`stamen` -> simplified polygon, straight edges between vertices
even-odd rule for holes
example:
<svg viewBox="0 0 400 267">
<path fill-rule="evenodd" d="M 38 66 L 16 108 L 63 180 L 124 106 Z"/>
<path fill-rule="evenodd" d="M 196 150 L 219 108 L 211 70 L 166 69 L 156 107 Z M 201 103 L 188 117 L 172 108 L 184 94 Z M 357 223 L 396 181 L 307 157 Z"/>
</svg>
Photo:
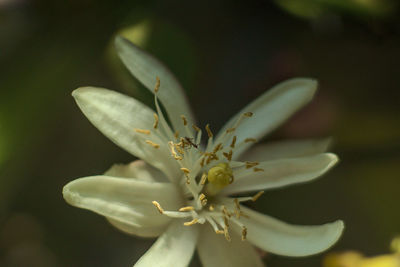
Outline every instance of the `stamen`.
<svg viewBox="0 0 400 267">
<path fill-rule="evenodd" d="M 230 147 L 233 148 L 234 148 L 236 143 L 237 137 L 238 136 L 233 136 L 232 143 L 231 141 Z"/>
<path fill-rule="evenodd" d="M 226 217 L 230 218 L 231 216 L 231 215 L 227 209 L 226 206 L 222 206 L 222 212 Z"/>
<path fill-rule="evenodd" d="M 259 165 L 259 162 L 253 162 L 247 161 L 245 162 L 246 166 L 246 169 L 248 169 L 256 166 Z"/>
<path fill-rule="evenodd" d="M 264 169 L 260 168 L 254 168 L 253 171 L 256 172 L 264 172 Z"/>
<path fill-rule="evenodd" d="M 243 114 L 245 117 L 252 117 L 253 115 L 253 113 L 251 112 L 247 112 Z"/>
<path fill-rule="evenodd" d="M 207 204 L 207 200 L 206 196 L 202 193 L 201 195 L 200 193 L 199 200 L 200 201 L 202 206 L 206 206 Z"/>
<path fill-rule="evenodd" d="M 186 222 L 185 221 L 184 226 L 190 226 L 195 224 L 198 223 L 198 219 L 196 218 L 195 217 L 192 221 Z"/>
<path fill-rule="evenodd" d="M 223 152 L 223 154 L 227 159 L 229 161 L 233 160 L 232 159 L 233 152 L 231 149 L 229 153 Z"/>
<path fill-rule="evenodd" d="M 231 240 L 229 233 L 228 228 L 226 225 L 224 228 L 224 233 L 226 240 L 230 242 Z"/>
<path fill-rule="evenodd" d="M 154 121 L 153 128 L 156 129 L 157 129 L 158 125 L 159 119 L 158 115 L 156 113 L 152 114 L 154 115 Z"/>
<path fill-rule="evenodd" d="M 175 144 L 171 141 L 169 141 L 168 144 L 169 148 L 171 153 L 174 158 L 174 159 L 178 160 L 182 160 L 183 158 L 176 153 L 175 148 Z"/>
<path fill-rule="evenodd" d="M 160 79 L 157 75 L 156 80 L 156 84 L 154 90 L 155 94 L 156 93 L 159 91 L 160 85 Z"/>
<path fill-rule="evenodd" d="M 175 131 L 174 136 L 176 140 L 179 138 L 179 132 L 177 131 Z"/>
<path fill-rule="evenodd" d="M 210 204 L 209 206 L 209 210 L 211 211 L 215 211 L 213 210 L 215 209 L 213 204 Z"/>
<path fill-rule="evenodd" d="M 247 229 L 244 225 L 242 228 L 242 235 L 241 240 L 244 241 L 246 240 L 247 234 Z"/>
<path fill-rule="evenodd" d="M 161 215 L 162 213 L 163 215 L 164 211 L 160 204 L 156 201 L 152 201 L 152 204 L 157 208 Z"/>
<path fill-rule="evenodd" d="M 161 146 L 160 145 L 153 142 L 149 140 L 145 140 L 146 143 L 152 146 L 157 149 Z"/>
<path fill-rule="evenodd" d="M 187 207 L 183 207 L 179 209 L 180 212 L 193 211 L 194 209 L 194 207 L 192 206 L 185 206 Z"/>
<path fill-rule="evenodd" d="M 208 123 L 205 127 L 206 130 L 209 138 L 213 137 L 213 134 L 210 128 L 209 124 Z"/>
<path fill-rule="evenodd" d="M 150 130 L 140 129 L 135 128 L 135 130 L 134 128 L 135 132 L 137 132 L 143 134 L 150 135 L 151 131 L 150 133 Z"/>
<path fill-rule="evenodd" d="M 216 145 L 213 151 L 213 153 L 215 153 L 222 149 L 223 147 L 222 143 L 220 143 Z"/>
<path fill-rule="evenodd" d="M 181 115 L 181 118 L 183 122 L 184 126 L 188 125 L 187 124 L 187 120 L 185 116 L 183 115 Z"/>
<path fill-rule="evenodd" d="M 240 219 L 241 211 L 238 199 L 234 199 L 235 207 L 235 214 L 238 219 Z"/>
<path fill-rule="evenodd" d="M 187 168 L 181 167 L 183 168 L 179 168 L 186 174 L 189 174 L 190 172 L 191 171 Z"/>
<path fill-rule="evenodd" d="M 235 131 L 237 129 L 235 128 L 230 128 L 226 130 L 226 133 L 230 133 Z"/>
<path fill-rule="evenodd" d="M 222 230 L 216 230 L 216 232 L 215 230 L 216 234 L 222 234 L 226 233 Z"/>
<path fill-rule="evenodd" d="M 228 218 L 224 216 L 223 219 L 224 217 L 224 222 L 227 227 L 229 227 L 229 225 Z"/>
<path fill-rule="evenodd" d="M 203 173 L 200 180 L 200 185 L 204 185 L 206 183 L 207 179 L 207 174 L 205 173 Z"/>
<path fill-rule="evenodd" d="M 257 142 L 257 139 L 253 138 L 247 138 L 243 141 L 246 143 L 253 142 Z"/>
<path fill-rule="evenodd" d="M 262 195 L 264 194 L 264 191 L 259 191 L 257 194 L 252 197 L 252 201 L 254 202 L 258 200 L 261 196 Z"/>
<path fill-rule="evenodd" d="M 192 127 L 196 132 L 200 132 L 202 130 L 200 128 L 193 124 L 192 123 Z"/>
</svg>

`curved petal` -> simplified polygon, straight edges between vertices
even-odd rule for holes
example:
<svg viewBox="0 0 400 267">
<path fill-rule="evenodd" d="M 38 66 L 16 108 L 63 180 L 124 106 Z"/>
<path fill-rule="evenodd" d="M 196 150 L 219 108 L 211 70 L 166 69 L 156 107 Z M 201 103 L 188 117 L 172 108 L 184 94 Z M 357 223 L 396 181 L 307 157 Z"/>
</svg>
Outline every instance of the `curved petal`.
<svg viewBox="0 0 400 267">
<path fill-rule="evenodd" d="M 198 244 L 198 251 L 203 267 L 222 267 L 220 266 L 239 267 L 247 266 L 256 267 L 263 267 L 264 265 L 260 257 L 253 247 L 246 241 L 241 241 L 239 236 L 235 233 L 231 233 L 232 240 L 229 242 L 225 239 L 223 235 L 217 235 L 212 229 L 212 228 L 206 225 L 202 230 Z"/>
<path fill-rule="evenodd" d="M 184 90 L 179 82 L 168 68 L 158 60 L 126 39 L 118 36 L 115 40 L 115 43 L 119 57 L 131 73 L 136 78 L 148 89 L 153 93 L 156 82 L 156 77 L 160 77 L 160 89 L 158 93 L 158 97 L 164 106 L 168 114 L 170 120 L 175 129 L 183 133 L 183 127 L 180 115 L 184 115 L 194 123 L 194 117 L 188 103 Z"/>
<path fill-rule="evenodd" d="M 76 207 L 90 210 L 106 217 L 115 225 L 123 231 L 140 235 L 149 236 L 153 236 L 159 234 L 166 226 L 170 222 L 170 218 L 159 213 L 152 203 L 152 201 L 158 201 L 165 209 L 175 210 L 182 206 L 182 201 L 179 197 L 179 190 L 171 183 L 152 183 L 133 179 L 119 178 L 107 176 L 93 176 L 77 179 L 67 184 L 63 189 L 63 195 L 65 200 L 70 204 Z M 129 231 L 127 227 L 132 228 Z"/>
<path fill-rule="evenodd" d="M 116 144 L 129 152 L 133 155 L 144 160 L 148 163 L 161 170 L 172 180 L 179 175 L 177 164 L 171 156 L 166 144 L 159 142 L 160 147 L 157 149 L 146 143 L 146 139 L 153 141 L 157 140 L 157 133 L 154 131 L 149 135 L 136 132 L 135 128 L 151 130 L 154 122 L 153 111 L 145 105 L 134 99 L 111 90 L 100 88 L 86 87 L 77 89 L 72 94 L 81 110 L 92 123 L 99 130 Z"/>
<path fill-rule="evenodd" d="M 247 138 L 254 138 L 259 139 L 261 138 L 276 128 L 298 110 L 312 99 L 317 87 L 317 81 L 312 79 L 304 78 L 294 78 L 280 83 L 269 90 L 244 108 L 229 120 L 221 130 L 216 141 L 218 143 L 226 130 L 233 127 L 235 123 L 242 114 L 246 112 L 253 112 L 254 115 L 250 118 L 245 118 L 236 129 L 235 133 L 237 137 L 238 144 Z M 242 152 L 246 150 L 251 144 L 251 142 L 243 144 L 237 148 L 234 154 L 234 159 L 238 158 Z"/>
<path fill-rule="evenodd" d="M 183 226 L 183 222 L 179 220 L 174 220 L 167 229 L 157 240 L 152 246 L 139 260 L 133 267 L 148 267 L 152 266 L 163 267 L 184 267 L 188 266 L 193 254 L 197 242 L 199 226 Z"/>
<path fill-rule="evenodd" d="M 288 224 L 271 217 L 261 214 L 245 207 L 241 206 L 242 211 L 250 218 L 241 217 L 241 221 L 247 228 L 247 239 L 256 246 L 264 250 L 275 254 L 287 256 L 306 256 L 319 253 L 329 248 L 338 241 L 344 228 L 343 222 L 339 220 L 334 222 L 316 226 L 300 226 Z M 236 225 L 232 225 L 237 233 L 241 233 L 242 229 Z"/>
<path fill-rule="evenodd" d="M 331 143 L 331 138 L 323 138 L 321 139 L 312 139 L 294 140 L 271 142 L 263 144 L 259 144 L 255 145 L 241 155 L 240 159 L 248 161 L 266 161 L 276 159 L 291 158 L 295 157 L 308 156 L 326 152 L 329 147 Z"/>
<path fill-rule="evenodd" d="M 324 153 L 313 156 L 294 158 L 274 160 L 262 162 L 256 167 L 265 170 L 263 171 L 254 172 L 250 169 L 240 174 L 234 174 L 235 179 L 233 183 L 223 189 L 222 194 L 228 194 L 237 193 L 260 190 L 269 189 L 300 183 L 307 182 L 319 177 L 328 171 L 338 160 L 337 155 L 329 153 Z"/>
<path fill-rule="evenodd" d="M 166 178 L 164 174 L 159 170 L 154 168 L 142 160 L 137 160 L 127 164 L 115 164 L 104 173 L 105 176 L 121 177 L 126 178 L 135 178 L 142 181 L 151 182 L 165 182 Z"/>
</svg>

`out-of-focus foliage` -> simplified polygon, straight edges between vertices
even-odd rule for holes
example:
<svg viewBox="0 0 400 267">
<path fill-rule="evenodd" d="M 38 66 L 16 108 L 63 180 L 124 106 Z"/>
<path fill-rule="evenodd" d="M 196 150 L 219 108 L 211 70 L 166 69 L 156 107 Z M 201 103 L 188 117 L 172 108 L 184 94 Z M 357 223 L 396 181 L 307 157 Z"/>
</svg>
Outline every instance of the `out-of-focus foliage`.
<svg viewBox="0 0 400 267">
<path fill-rule="evenodd" d="M 327 255 L 324 259 L 323 263 L 323 267 L 400 267 L 400 254 L 399 245 L 400 239 L 396 238 L 391 241 L 391 248 L 394 253 L 392 254 L 381 255 L 372 257 L 367 257 L 360 253 L 355 251 L 351 251 L 340 253 L 332 253 Z"/>
<path fill-rule="evenodd" d="M 316 19 L 325 15 L 336 14 L 346 14 L 357 17 L 362 18 L 372 17 L 381 18 L 389 17 L 395 13 L 398 3 L 396 0 L 274 0 L 281 7 L 292 14 L 297 16 L 309 19 Z"/>
</svg>

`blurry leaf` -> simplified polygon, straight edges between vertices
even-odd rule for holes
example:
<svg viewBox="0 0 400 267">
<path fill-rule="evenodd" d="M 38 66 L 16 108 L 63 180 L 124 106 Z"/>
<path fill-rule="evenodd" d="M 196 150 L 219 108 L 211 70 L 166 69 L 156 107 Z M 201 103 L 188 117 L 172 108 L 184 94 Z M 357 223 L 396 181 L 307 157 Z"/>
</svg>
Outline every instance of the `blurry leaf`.
<svg viewBox="0 0 400 267">
<path fill-rule="evenodd" d="M 274 0 L 281 8 L 294 15 L 308 19 L 315 19 L 331 13 L 346 14 L 357 17 L 377 17 L 382 18 L 390 16 L 396 11 L 397 5 L 396 1 L 390 0 Z"/>
</svg>

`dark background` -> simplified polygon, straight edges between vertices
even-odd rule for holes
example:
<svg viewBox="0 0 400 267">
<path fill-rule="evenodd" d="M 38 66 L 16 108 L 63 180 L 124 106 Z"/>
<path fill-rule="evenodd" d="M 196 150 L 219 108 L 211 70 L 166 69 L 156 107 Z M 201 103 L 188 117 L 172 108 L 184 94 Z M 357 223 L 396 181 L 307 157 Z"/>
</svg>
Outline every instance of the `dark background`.
<svg viewBox="0 0 400 267">
<path fill-rule="evenodd" d="M 258 210 L 288 222 L 298 224 L 319 224 L 341 218 L 347 225 L 342 238 L 331 251 L 357 250 L 369 256 L 388 253 L 390 240 L 400 232 L 399 194 L 400 176 L 400 21 L 396 1 L 354 0 L 298 0 L 295 5 L 291 0 L 263 1 L 176 1 L 14 0 L 0 0 L 0 266 L 46 267 L 51 266 L 131 266 L 153 242 L 125 235 L 112 228 L 101 216 L 66 205 L 61 194 L 63 185 L 75 178 L 102 173 L 115 162 L 126 163 L 134 158 L 114 145 L 91 125 L 80 112 L 70 95 L 73 89 L 87 85 L 106 87 L 132 95 L 151 105 L 149 94 L 131 77 L 118 61 L 112 46 L 113 37 L 119 32 L 163 60 L 182 81 L 194 110 L 203 126 L 209 122 L 215 130 L 239 109 L 276 83 L 290 77 L 301 76 L 317 78 L 321 84 L 314 101 L 268 138 L 273 139 L 334 136 L 334 150 L 342 161 L 329 174 L 313 183 L 270 191 L 255 205 Z M 290 258 L 268 255 L 265 259 L 269 266 L 320 266 L 323 255 L 304 258 Z M 196 257 L 191 266 L 200 266 Z"/>
</svg>

